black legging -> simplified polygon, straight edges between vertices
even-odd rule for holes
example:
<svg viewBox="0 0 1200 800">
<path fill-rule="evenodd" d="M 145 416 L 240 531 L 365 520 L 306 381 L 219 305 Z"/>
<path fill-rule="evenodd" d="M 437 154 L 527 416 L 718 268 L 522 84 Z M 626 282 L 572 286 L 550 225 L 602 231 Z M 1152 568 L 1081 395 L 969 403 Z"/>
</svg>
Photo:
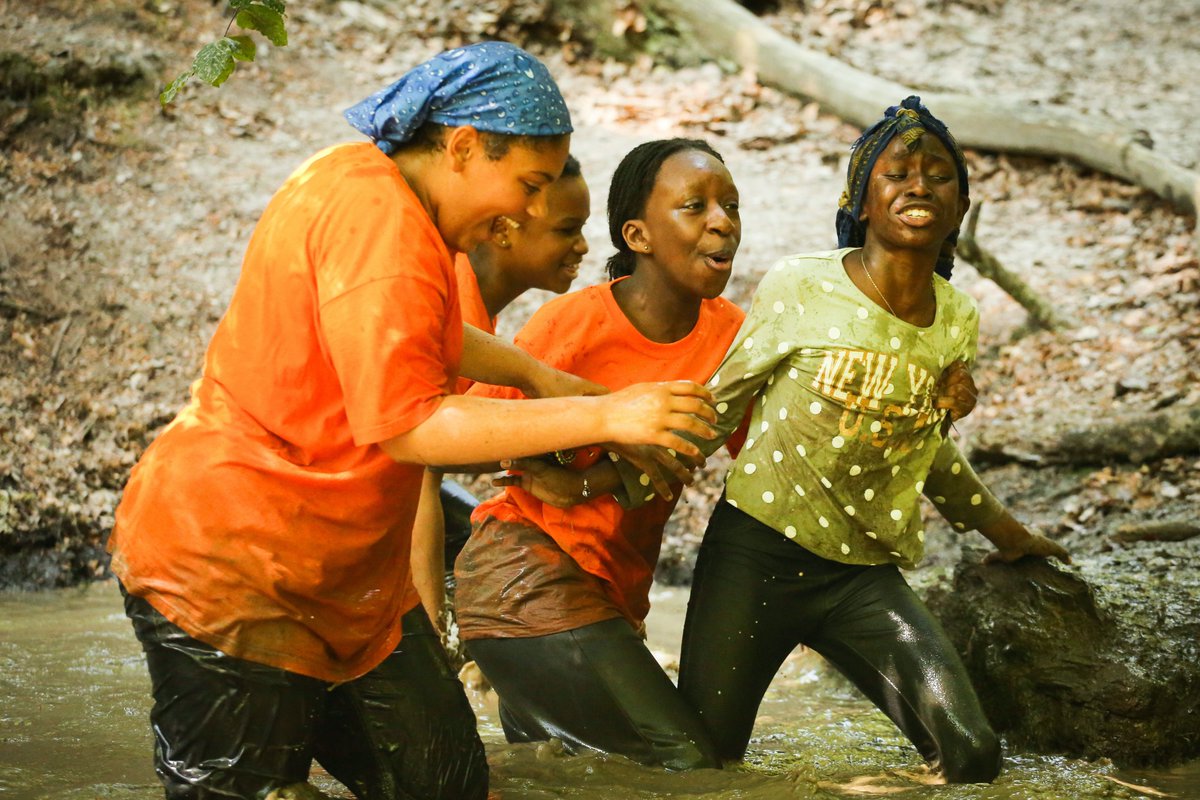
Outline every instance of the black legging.
<svg viewBox="0 0 1200 800">
<path fill-rule="evenodd" d="M 228 656 L 189 636 L 140 597 L 125 595 L 125 608 L 146 656 L 154 701 L 150 719 L 155 741 L 155 767 L 169 800 L 263 797 L 270 790 L 307 780 L 313 758 L 363 800 L 484 800 L 488 793 L 488 767 L 473 711 L 420 605 L 402 617 L 404 636 L 394 652 L 372 671 L 357 679 L 336 685 L 280 669 Z"/>
<path fill-rule="evenodd" d="M 806 644 L 846 675 L 873 703 L 888 715 L 928 761 L 941 768 L 950 782 L 991 782 L 1000 771 L 1001 747 L 984 714 L 961 661 L 943 630 L 893 565 L 868 566 L 848 565 L 821 558 L 722 500 L 712 515 L 698 557 L 683 635 L 679 690 L 702 717 L 723 758 L 743 758 L 760 702 L 778 668 L 797 645 Z"/>
<path fill-rule="evenodd" d="M 584 748 L 623 755 L 641 763 L 679 770 L 721 765 L 701 721 L 687 704 L 629 623 L 623 619 L 611 619 L 555 634 L 524 638 L 469 639 L 465 648 L 495 688 L 500 699 L 500 717 L 508 742 L 544 741 L 554 736 L 562 740 L 571 753 Z"/>
</svg>

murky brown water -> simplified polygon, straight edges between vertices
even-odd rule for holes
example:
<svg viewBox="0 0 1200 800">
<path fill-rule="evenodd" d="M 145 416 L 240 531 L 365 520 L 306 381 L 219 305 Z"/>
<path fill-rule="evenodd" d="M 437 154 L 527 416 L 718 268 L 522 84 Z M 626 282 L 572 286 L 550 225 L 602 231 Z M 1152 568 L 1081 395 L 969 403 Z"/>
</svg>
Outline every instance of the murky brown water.
<svg viewBox="0 0 1200 800">
<path fill-rule="evenodd" d="M 1119 771 L 1108 764 L 1045 757 L 1009 756 L 1002 777 L 991 786 L 943 787 L 925 785 L 921 761 L 885 718 L 824 670 L 816 658 L 802 653 L 787 663 L 764 702 L 746 768 L 678 774 L 640 767 L 622 759 L 597 756 L 563 757 L 547 746 L 509 746 L 503 741 L 491 696 L 474 697 L 492 768 L 495 800 L 574 798 L 582 800 L 644 800 L 700 797 L 729 800 L 895 796 L 915 800 L 1023 800 L 1150 797 L 1118 784 L 1112 778 L 1143 785 L 1178 798 L 1200 799 L 1200 761 L 1169 771 Z M 86 589 L 33 595 L 0 595 L 0 798 L 110 798 L 144 800 L 163 797 L 150 762 L 151 742 L 147 723 L 148 683 L 138 646 L 125 619 L 115 585 L 105 584 Z M 650 624 L 652 649 L 675 653 L 685 592 L 658 592 Z M 332 792 L 339 788 L 318 772 L 313 782 Z"/>
</svg>

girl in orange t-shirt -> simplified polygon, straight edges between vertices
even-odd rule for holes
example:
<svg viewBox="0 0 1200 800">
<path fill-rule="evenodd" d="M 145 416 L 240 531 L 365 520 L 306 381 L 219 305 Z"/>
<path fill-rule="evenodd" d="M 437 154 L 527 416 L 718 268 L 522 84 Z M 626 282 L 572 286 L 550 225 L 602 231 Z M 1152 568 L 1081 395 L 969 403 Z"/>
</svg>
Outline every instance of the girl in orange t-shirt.
<svg viewBox="0 0 1200 800">
<path fill-rule="evenodd" d="M 494 334 L 497 315 L 518 297 L 533 288 L 561 294 L 569 290 L 588 247 L 582 229 L 590 215 L 591 197 L 578 160 L 569 155 L 560 177 L 545 189 L 546 214 L 522 223 L 497 217 L 489 239 L 467 254 L 459 253 L 454 264 L 464 323 Z M 429 619 L 444 632 L 446 564 L 452 565 L 471 532 L 470 516 L 478 502 L 469 491 L 453 480 L 443 480 L 443 471 L 432 467 L 426 471 L 413 534 L 412 579 Z M 455 391 L 464 394 L 474 382 L 460 376 Z"/>
<path fill-rule="evenodd" d="M 642 641 L 649 589 L 672 499 L 656 498 L 634 511 L 626 511 L 611 493 L 619 489 L 615 468 L 606 458 L 585 469 L 577 454 L 569 471 L 535 459 L 516 462 L 522 474 L 499 480 L 506 490 L 476 509 L 473 534 L 456 563 L 456 609 L 460 634 L 468 651 L 499 694 L 501 720 L 509 742 L 561 739 L 570 750 L 593 749 L 675 769 L 721 766 L 700 718 L 688 707 Z M 708 379 L 733 341 L 744 314 L 722 297 L 741 235 L 737 188 L 719 155 L 702 140 L 672 139 L 644 143 L 629 153 L 615 171 L 608 201 L 610 234 L 619 252 L 608 261 L 611 281 L 545 303 L 516 337 L 516 344 L 550 365 L 615 388 L 645 379 Z M 501 397 L 520 396 L 514 391 L 476 385 L 470 393 Z"/>
<path fill-rule="evenodd" d="M 542 398 L 579 392 L 587 384 L 539 364 L 525 353 L 462 323 L 451 257 L 484 241 L 498 215 L 524 222 L 544 212 L 542 190 L 562 172 L 572 130 L 566 106 L 546 66 L 512 44 L 488 42 L 442 53 L 347 111 L 347 119 L 374 142 L 329 147 L 302 164 L 270 201 L 252 235 L 231 304 L 214 335 L 190 403 L 159 436 L 134 468 L 117 513 L 109 549 L 152 680 L 156 770 L 170 797 L 257 796 L 306 780 L 313 757 L 359 796 L 476 799 L 487 795 L 487 766 L 473 714 L 408 583 L 411 531 L 424 464 L 474 463 L 609 440 L 689 450 L 673 429 L 712 434 L 708 391 L 682 381 L 629 388 L 603 397 L 569 397 L 516 403 L 451 395 L 456 375 L 525 388 Z"/>
</svg>

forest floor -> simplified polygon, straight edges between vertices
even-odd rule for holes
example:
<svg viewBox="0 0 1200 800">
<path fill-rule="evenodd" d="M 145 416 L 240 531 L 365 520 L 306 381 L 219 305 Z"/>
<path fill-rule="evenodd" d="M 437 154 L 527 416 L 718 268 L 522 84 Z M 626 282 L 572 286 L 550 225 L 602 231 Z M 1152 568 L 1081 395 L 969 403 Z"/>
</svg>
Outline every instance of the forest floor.
<svg viewBox="0 0 1200 800">
<path fill-rule="evenodd" d="M 593 216 L 586 229 L 592 248 L 576 287 L 599 282 L 608 246 L 603 211 L 608 179 L 621 156 L 639 141 L 671 135 L 704 136 L 725 154 L 743 199 L 744 238 L 727 296 L 746 307 L 760 274 L 783 254 L 833 247 L 833 218 L 849 145 L 860 132 L 808 103 L 712 65 L 678 68 L 641 58 L 631 65 L 599 60 L 543 18 L 546 2 L 290 2 L 288 48 L 261 48 L 220 90 L 191 85 L 168 112 L 159 110 L 156 92 L 226 27 L 220 7 L 204 0 L 0 0 L 0 582 L 0 586 L 35 588 L 66 585 L 107 574 L 102 544 L 130 467 L 182 404 L 237 278 L 241 253 L 270 194 L 301 161 L 323 146 L 359 137 L 341 119 L 341 110 L 444 47 L 498 32 L 539 51 L 559 79 L 576 121 L 573 148 L 593 189 Z M 961 263 L 954 280 L 979 301 L 983 319 L 977 368 L 981 407 L 958 427 L 966 442 L 983 425 L 1019 425 L 1033 441 L 1060 420 L 1085 421 L 1200 402 L 1200 268 L 1191 231 L 1196 222 L 1147 192 L 1065 162 L 969 151 L 973 202 L 983 204 L 978 240 L 1080 324 L 1066 333 L 1039 332 L 1004 292 Z M 862 68 L 925 90 L 952 89 L 1097 113 L 1148 132 L 1162 152 L 1190 167 L 1200 154 L 1200 129 L 1193 124 L 1200 62 L 1183 5 L 1172 0 L 1142 0 L 1133 15 L 1123 0 L 807 0 L 791 0 L 769 18 L 774 26 Z M 1081 554 L 1123 546 L 1112 535 L 1125 522 L 1196 518 L 1200 452 L 1153 461 L 1036 468 L 1013 464 L 984 471 L 984 478 L 1018 515 Z M 659 573 L 663 581 L 684 583 L 726 462 L 718 455 L 687 494 L 668 531 Z M 929 563 L 956 561 L 962 539 L 932 525 Z M 501 333 L 512 334 L 545 296 L 524 297 L 502 316 Z"/>
</svg>

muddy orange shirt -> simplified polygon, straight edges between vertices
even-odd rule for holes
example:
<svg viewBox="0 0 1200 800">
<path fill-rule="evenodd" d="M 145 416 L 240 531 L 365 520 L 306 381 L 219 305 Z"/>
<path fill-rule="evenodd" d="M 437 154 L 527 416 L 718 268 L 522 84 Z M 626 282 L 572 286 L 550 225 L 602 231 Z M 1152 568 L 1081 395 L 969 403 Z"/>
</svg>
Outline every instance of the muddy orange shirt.
<svg viewBox="0 0 1200 800">
<path fill-rule="evenodd" d="M 613 281 L 556 298 L 543 305 L 516 336 L 517 345 L 545 363 L 617 390 L 637 382 L 685 379 L 705 383 L 723 359 L 745 315 L 736 305 L 722 298 L 704 301 L 696 326 L 684 339 L 666 344 L 650 341 L 637 331 L 620 309 L 612 293 Z M 612 496 L 604 496 L 565 510 L 548 505 L 518 487 L 510 487 L 479 506 L 471 518 L 478 525 L 491 516 L 503 521 L 530 524 L 549 534 L 584 570 L 600 579 L 608 596 L 634 624 L 644 619 L 649 608 L 648 595 L 661 545 L 663 529 L 677 501 L 658 498 L 635 510 L 624 511 Z M 471 393 L 497 397 L 521 397 L 517 390 L 479 384 Z"/>
<path fill-rule="evenodd" d="M 463 322 L 491 334 L 495 334 L 496 317 L 490 317 L 480 291 L 476 275 L 466 254 L 457 252 L 454 265 L 457 283 L 459 300 Z M 456 387 L 456 394 L 463 394 L 475 383 L 468 378 L 458 377 Z"/>
<path fill-rule="evenodd" d="M 424 467 L 394 463 L 377 445 L 424 422 L 453 384 L 461 354 L 462 331 L 452 259 L 438 232 L 392 161 L 369 143 L 328 148 L 301 166 L 270 201 L 251 239 L 231 303 L 207 351 L 203 376 L 193 385 L 191 402 L 155 441 L 135 467 L 118 510 L 111 548 L 114 570 L 131 593 L 142 596 L 182 630 L 228 654 L 334 682 L 356 678 L 379 664 L 401 639 L 400 618 L 416 599 L 406 595 L 411 529 Z"/>
</svg>

